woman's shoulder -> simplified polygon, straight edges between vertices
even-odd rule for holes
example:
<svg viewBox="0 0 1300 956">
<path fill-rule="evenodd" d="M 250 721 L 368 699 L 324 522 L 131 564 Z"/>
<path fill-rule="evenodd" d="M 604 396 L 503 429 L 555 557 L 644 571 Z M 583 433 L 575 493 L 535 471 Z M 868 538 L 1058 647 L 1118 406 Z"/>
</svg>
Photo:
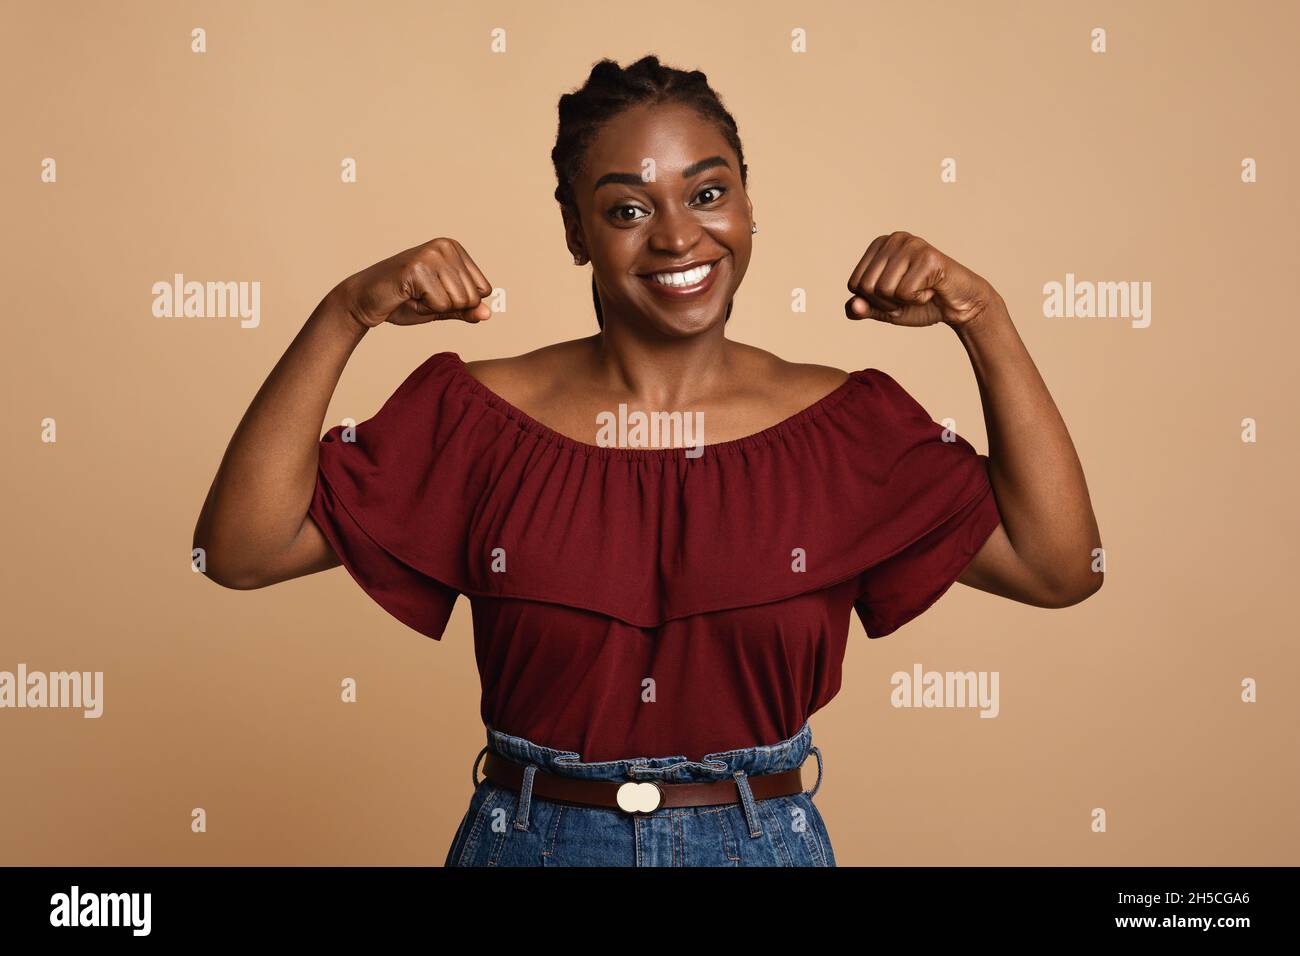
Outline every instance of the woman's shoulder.
<svg viewBox="0 0 1300 956">
<path fill-rule="evenodd" d="M 727 383 L 704 403 L 715 410 L 710 418 L 723 424 L 723 432 L 742 435 L 762 430 L 822 404 L 845 388 L 852 375 L 835 366 L 788 361 L 765 349 L 729 340 L 726 360 L 730 368 Z M 490 394 L 517 408 L 526 408 L 557 424 L 560 430 L 579 427 L 578 414 L 573 411 L 576 371 L 591 366 L 595 337 L 556 343 L 518 355 L 464 363 L 464 370 Z"/>
<path fill-rule="evenodd" d="M 540 381 L 567 378 L 578 361 L 591 358 L 592 338 L 586 338 L 555 343 L 518 355 L 464 362 L 465 369 L 485 386 L 515 392 L 533 387 Z M 842 384 L 849 377 L 849 373 L 836 367 L 821 364 L 792 362 L 764 349 L 732 341 L 732 357 L 745 379 L 812 391 L 826 390 Z"/>
<path fill-rule="evenodd" d="M 765 392 L 771 401 L 777 402 L 791 414 L 811 405 L 839 390 L 851 377 L 849 373 L 837 367 L 813 363 L 792 362 L 764 349 L 737 343 L 736 361 L 743 371 L 741 378 L 757 391 Z"/>
<path fill-rule="evenodd" d="M 582 350 L 590 347 L 588 340 L 581 339 L 555 343 L 516 355 L 464 362 L 464 370 L 488 390 L 517 405 L 529 405 L 543 393 L 569 378 Z"/>
</svg>

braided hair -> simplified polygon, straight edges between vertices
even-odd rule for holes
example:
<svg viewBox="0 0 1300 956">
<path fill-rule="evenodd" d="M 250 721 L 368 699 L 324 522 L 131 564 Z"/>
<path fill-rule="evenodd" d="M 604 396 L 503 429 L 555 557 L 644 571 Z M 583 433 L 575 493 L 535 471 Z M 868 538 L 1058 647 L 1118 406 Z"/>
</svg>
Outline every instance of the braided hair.
<svg viewBox="0 0 1300 956">
<path fill-rule="evenodd" d="M 558 106 L 559 126 L 552 157 L 558 182 L 553 197 L 577 218 L 578 208 L 572 185 L 582 169 L 588 147 L 605 123 L 627 109 L 643 105 L 680 104 L 692 108 L 706 121 L 714 122 L 738 157 L 742 185 L 747 185 L 747 167 L 735 120 L 707 81 L 706 73 L 698 70 L 684 71 L 662 65 L 656 55 L 651 53 L 624 69 L 611 59 L 602 59 L 593 66 L 585 84 L 576 91 L 561 95 Z M 598 324 L 603 330 L 603 318 L 595 279 L 592 275 L 592 295 Z M 732 305 L 729 301 L 725 318 L 731 317 Z"/>
</svg>

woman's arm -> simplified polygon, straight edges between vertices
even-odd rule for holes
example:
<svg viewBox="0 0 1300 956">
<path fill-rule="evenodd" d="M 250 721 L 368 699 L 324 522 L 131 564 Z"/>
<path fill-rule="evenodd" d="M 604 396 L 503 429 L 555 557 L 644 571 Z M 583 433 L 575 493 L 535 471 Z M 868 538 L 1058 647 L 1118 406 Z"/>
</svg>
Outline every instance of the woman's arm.
<svg viewBox="0 0 1300 956">
<path fill-rule="evenodd" d="M 1103 586 L 1103 572 L 1092 570 L 1101 541 L 1082 466 L 1062 417 L 1016 329 L 1002 297 L 994 291 L 982 312 L 954 327 L 969 356 L 981 393 L 989 445 L 989 476 L 1003 522 L 958 579 L 961 583 L 1038 606 L 1065 607 L 1082 601 Z"/>
<path fill-rule="evenodd" d="M 206 576 L 226 587 L 249 590 L 340 565 L 327 539 L 308 515 L 316 484 L 322 424 L 328 405 L 349 357 L 368 330 L 380 324 L 409 325 L 452 319 L 475 323 L 491 318 L 491 309 L 483 299 L 493 289 L 464 248 L 452 238 L 440 237 L 387 258 L 344 280 L 322 300 L 264 382 L 234 433 L 204 504 L 194 532 L 194 547 L 204 549 Z"/>
<path fill-rule="evenodd" d="M 319 440 L 326 410 L 347 361 L 369 328 L 352 316 L 341 284 L 324 297 L 261 386 L 231 439 L 201 511 L 194 532 L 194 548 L 203 548 L 207 577 L 226 587 L 248 590 L 339 565 L 339 559 L 307 513 L 315 487 Z"/>
<path fill-rule="evenodd" d="M 967 350 L 976 375 L 984 409 L 989 443 L 989 474 L 1002 522 L 957 580 L 967 585 L 1040 607 L 1065 607 L 1082 601 L 1102 587 L 1103 573 L 1093 569 L 1101 543 L 1082 468 L 1063 420 L 1009 316 L 1004 300 L 990 283 L 915 235 L 900 230 L 874 239 L 850 276 L 846 314 L 852 319 L 870 318 L 895 325 L 921 327 L 943 322 L 954 329 Z"/>
</svg>

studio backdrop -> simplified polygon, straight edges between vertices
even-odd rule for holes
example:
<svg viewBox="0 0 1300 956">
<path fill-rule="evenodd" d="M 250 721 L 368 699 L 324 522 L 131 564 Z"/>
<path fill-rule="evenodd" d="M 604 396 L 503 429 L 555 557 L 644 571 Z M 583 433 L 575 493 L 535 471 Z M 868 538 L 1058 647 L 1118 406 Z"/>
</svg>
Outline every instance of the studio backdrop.
<svg viewBox="0 0 1300 956">
<path fill-rule="evenodd" d="M 870 641 L 854 616 L 840 694 L 810 721 L 826 767 L 818 799 L 841 864 L 1297 864 L 1298 643 L 1293 603 L 1300 556 L 1295 358 L 1300 339 L 1290 288 L 1298 255 L 1295 4 L 1072 3 L 136 2 L 7 4 L 0 53 L 6 101 L 1 169 L 5 310 L 2 513 L 5 618 L 0 639 L 0 864 L 441 864 L 470 794 L 472 759 L 484 743 L 469 602 L 461 597 L 440 643 L 387 615 L 340 567 L 259 590 L 225 590 L 195 570 L 194 522 L 227 442 L 262 381 L 325 293 L 364 266 L 440 235 L 462 242 L 497 291 L 492 321 L 376 328 L 350 359 L 324 426 L 368 419 L 406 376 L 436 351 L 481 360 L 594 333 L 589 266 L 573 266 L 553 192 L 557 102 L 604 56 L 627 64 L 651 51 L 672 67 L 704 70 L 740 126 L 759 234 L 726 334 L 795 361 L 885 371 L 983 453 L 989 448 L 969 357 L 947 326 L 911 329 L 845 318 L 846 281 L 872 238 L 900 229 L 916 234 L 987 279 L 1002 295 L 1082 458 L 1104 545 L 1105 588 L 1077 607 L 1041 610 L 955 584 L 927 613 L 885 638 Z M 78 674 L 79 697 L 26 697 L 32 675 Z M 962 701 L 898 691 L 932 675 L 976 689 Z M 215 307 L 185 308 L 190 283 L 222 290 Z"/>
</svg>

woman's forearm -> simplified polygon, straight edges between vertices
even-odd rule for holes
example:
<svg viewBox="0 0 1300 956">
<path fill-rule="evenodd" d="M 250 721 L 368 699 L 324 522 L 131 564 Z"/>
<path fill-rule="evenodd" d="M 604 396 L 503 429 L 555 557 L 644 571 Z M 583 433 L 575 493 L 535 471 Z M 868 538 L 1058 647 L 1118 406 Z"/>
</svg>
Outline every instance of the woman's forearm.
<svg viewBox="0 0 1300 956">
<path fill-rule="evenodd" d="M 348 359 L 369 328 L 353 316 L 342 282 L 320 302 L 257 392 L 228 445 L 194 530 L 194 548 L 202 548 L 207 576 L 224 586 L 240 588 L 259 587 L 267 568 L 279 567 L 278 559 L 294 543 L 305 520 L 315 486 L 319 441 L 326 410 Z"/>
<path fill-rule="evenodd" d="M 1053 593 L 1071 601 L 1081 599 L 1101 587 L 1102 575 L 1093 571 L 1094 550 L 1101 547 L 1100 534 L 1087 489 L 1083 469 L 1063 419 L 1017 331 L 1002 297 L 996 294 L 978 317 L 955 328 L 968 354 L 978 382 L 989 444 L 989 473 L 1007 536 L 1020 561 Z"/>
</svg>

